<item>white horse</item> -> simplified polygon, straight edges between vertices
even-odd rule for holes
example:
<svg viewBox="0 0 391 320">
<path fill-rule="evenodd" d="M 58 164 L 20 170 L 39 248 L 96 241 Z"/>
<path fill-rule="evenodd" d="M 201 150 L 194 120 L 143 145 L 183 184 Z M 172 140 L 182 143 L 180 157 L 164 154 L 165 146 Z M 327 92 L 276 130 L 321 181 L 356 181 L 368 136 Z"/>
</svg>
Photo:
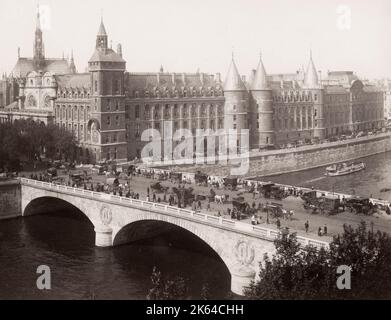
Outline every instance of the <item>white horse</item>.
<svg viewBox="0 0 391 320">
<path fill-rule="evenodd" d="M 217 203 L 224 204 L 225 198 L 225 196 L 223 195 L 215 195 L 215 202 Z"/>
</svg>

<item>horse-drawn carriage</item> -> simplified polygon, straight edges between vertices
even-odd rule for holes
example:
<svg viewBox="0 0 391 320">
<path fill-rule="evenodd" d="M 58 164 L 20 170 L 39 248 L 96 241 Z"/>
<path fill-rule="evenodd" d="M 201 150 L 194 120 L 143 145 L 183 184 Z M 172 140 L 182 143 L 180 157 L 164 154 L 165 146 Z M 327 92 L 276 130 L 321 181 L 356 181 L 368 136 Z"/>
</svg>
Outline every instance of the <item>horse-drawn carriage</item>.
<svg viewBox="0 0 391 320">
<path fill-rule="evenodd" d="M 229 190 L 236 190 L 236 188 L 238 184 L 238 178 L 233 176 L 228 177 L 224 178 L 224 183 L 223 183 L 225 188 Z"/>
<path fill-rule="evenodd" d="M 201 173 L 203 172 L 198 171 L 195 175 L 195 183 L 199 185 L 207 185 L 208 181 L 208 175 Z"/>
<path fill-rule="evenodd" d="M 362 213 L 368 215 L 372 215 L 376 210 L 375 206 L 371 203 L 369 198 L 355 197 L 353 198 L 347 199 L 346 203 L 346 207 L 351 209 L 350 210 L 355 213 L 358 214 Z"/>
<path fill-rule="evenodd" d="M 168 187 L 166 187 L 162 185 L 160 185 L 162 184 L 158 182 L 156 183 L 152 185 L 151 184 L 151 189 L 156 193 L 161 193 L 168 192 L 166 191 L 170 188 Z"/>
<path fill-rule="evenodd" d="M 181 183 L 182 181 L 182 173 L 178 172 L 171 172 L 170 175 L 170 179 L 174 181 L 173 182 L 177 183 Z"/>
<path fill-rule="evenodd" d="M 322 197 L 317 197 L 317 194 L 315 190 L 309 191 L 304 193 L 301 197 L 304 201 L 303 207 L 307 210 L 311 210 L 311 213 L 314 214 L 321 213 L 334 214 L 338 213 L 341 205 L 340 199 L 334 196 L 328 196 L 322 195 Z"/>
<path fill-rule="evenodd" d="M 275 183 L 268 183 L 261 186 L 260 191 L 264 198 L 273 198 L 277 200 L 282 200 L 286 195 L 286 194 L 283 188 L 274 184 Z"/>
<path fill-rule="evenodd" d="M 176 196 L 179 202 L 185 207 L 195 201 L 196 197 L 193 193 L 193 188 L 186 188 L 182 187 L 180 188 L 172 187 L 172 191 Z"/>
</svg>

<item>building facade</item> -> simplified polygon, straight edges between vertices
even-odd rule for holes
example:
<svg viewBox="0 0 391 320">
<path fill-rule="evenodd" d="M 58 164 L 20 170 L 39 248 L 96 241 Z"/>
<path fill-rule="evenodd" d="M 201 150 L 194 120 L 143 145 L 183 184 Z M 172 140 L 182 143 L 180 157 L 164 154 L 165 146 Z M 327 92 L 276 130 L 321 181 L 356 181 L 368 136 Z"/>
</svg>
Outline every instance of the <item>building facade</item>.
<svg viewBox="0 0 391 320">
<path fill-rule="evenodd" d="M 108 47 L 108 36 L 102 20 L 96 38 L 96 44 L 86 73 L 77 73 L 73 57 L 68 61 L 64 59 L 45 59 L 44 44 L 38 16 L 33 58 L 19 58 L 11 74 L 0 81 L 0 121 L 9 121 L 21 118 L 29 118 L 46 123 L 53 123 L 74 133 L 80 147 L 80 159 L 89 162 L 108 160 L 125 161 L 141 157 L 143 149 L 156 135 L 160 135 L 163 144 L 172 141 L 173 148 L 184 140 L 193 139 L 193 153 L 197 152 L 197 130 L 204 130 L 205 141 L 201 149 L 208 150 L 206 138 L 222 130 L 229 137 L 234 136 L 238 150 L 242 147 L 241 137 L 246 129 L 249 133 L 249 143 L 251 150 L 290 144 L 313 139 L 323 139 L 340 134 L 381 128 L 384 124 L 384 92 L 377 87 L 363 84 L 351 71 L 329 72 L 326 79 L 321 80 L 311 54 L 307 69 L 290 74 L 267 74 L 261 57 L 257 69 L 252 70 L 248 82 L 239 72 L 233 56 L 224 83 L 220 74 L 213 75 L 199 72 L 193 73 L 166 73 L 162 67 L 157 73 L 134 73 L 126 71 L 126 62 L 123 58 L 121 44 L 116 51 Z M 170 157 L 174 150 L 166 150 L 161 156 Z M 216 137 L 216 153 L 220 147 Z M 151 134 L 143 135 L 148 129 Z"/>
</svg>

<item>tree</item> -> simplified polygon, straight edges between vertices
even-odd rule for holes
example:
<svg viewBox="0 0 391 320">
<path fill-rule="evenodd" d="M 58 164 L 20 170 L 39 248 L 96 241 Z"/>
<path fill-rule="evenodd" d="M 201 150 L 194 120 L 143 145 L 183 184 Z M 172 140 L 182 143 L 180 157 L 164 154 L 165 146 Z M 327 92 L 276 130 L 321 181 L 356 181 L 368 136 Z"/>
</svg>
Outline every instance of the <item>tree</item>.
<svg viewBox="0 0 391 320">
<path fill-rule="evenodd" d="M 252 283 L 245 293 L 249 298 L 256 299 L 356 299 L 390 298 L 391 294 L 391 239 L 389 235 L 381 232 L 368 231 L 363 221 L 356 229 L 350 226 L 344 225 L 344 233 L 333 238 L 329 249 L 317 249 L 311 246 L 301 249 L 295 234 L 290 234 L 284 237 L 279 237 L 275 242 L 276 252 L 271 258 L 265 254 L 264 264 L 260 264 L 259 280 Z M 339 290 L 336 285 L 338 277 L 337 270 L 340 265 L 351 266 L 351 290 Z"/>
<path fill-rule="evenodd" d="M 147 300 L 181 300 L 186 299 L 187 290 L 188 284 L 187 286 L 187 281 L 183 278 L 178 276 L 172 279 L 164 279 L 161 273 L 156 266 L 155 268 L 154 266 L 151 277 L 152 287 L 149 291 L 147 295 Z"/>
</svg>

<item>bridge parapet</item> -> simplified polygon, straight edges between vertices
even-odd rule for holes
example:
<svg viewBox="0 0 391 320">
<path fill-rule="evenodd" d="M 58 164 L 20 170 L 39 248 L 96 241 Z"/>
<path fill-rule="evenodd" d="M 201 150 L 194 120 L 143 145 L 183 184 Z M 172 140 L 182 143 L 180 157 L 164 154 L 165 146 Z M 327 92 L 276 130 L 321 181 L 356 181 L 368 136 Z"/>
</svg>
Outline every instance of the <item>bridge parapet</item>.
<svg viewBox="0 0 391 320">
<path fill-rule="evenodd" d="M 33 180 L 24 178 L 20 178 L 21 184 L 51 191 L 63 193 L 104 202 L 109 202 L 118 205 L 140 209 L 184 218 L 195 222 L 207 224 L 219 228 L 225 229 L 269 241 L 274 241 L 280 233 L 280 231 L 250 224 L 214 216 L 203 213 L 153 202 L 150 202 L 107 194 L 66 186 Z M 327 248 L 330 243 L 300 236 L 296 236 L 301 246 L 311 245 L 320 248 Z"/>
</svg>

